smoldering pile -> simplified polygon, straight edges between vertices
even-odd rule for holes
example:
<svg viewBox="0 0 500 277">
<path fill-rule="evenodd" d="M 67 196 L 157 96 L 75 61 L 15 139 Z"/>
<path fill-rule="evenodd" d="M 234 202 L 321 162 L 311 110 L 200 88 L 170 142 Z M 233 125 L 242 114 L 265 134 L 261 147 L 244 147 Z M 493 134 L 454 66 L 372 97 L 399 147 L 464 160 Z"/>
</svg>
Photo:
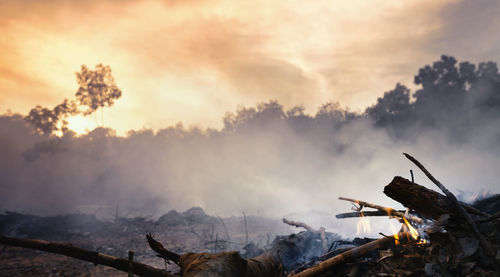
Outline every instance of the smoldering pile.
<svg viewBox="0 0 500 277">
<path fill-rule="evenodd" d="M 305 228 L 306 232 L 284 238 L 273 244 L 272 248 L 260 255 L 250 259 L 244 259 L 235 253 L 229 252 L 220 254 L 192 253 L 181 255 L 177 261 L 181 269 L 181 276 L 241 276 L 278 276 L 301 277 L 324 276 L 500 276 L 500 234 L 497 230 L 500 226 L 499 214 L 500 194 L 477 203 L 475 207 L 458 201 L 456 197 L 427 171 L 423 165 L 410 155 L 404 155 L 415 164 L 443 191 L 444 195 L 419 185 L 412 181 L 397 176 L 384 189 L 385 194 L 408 208 L 404 212 L 359 200 L 341 197 L 340 199 L 354 202 L 357 212 L 338 215 L 338 218 L 357 216 L 388 216 L 398 218 L 401 223 L 401 229 L 393 234 L 381 234 L 382 238 L 363 241 L 357 244 L 353 242 L 334 241 L 328 246 L 328 241 L 324 227 L 317 230 L 304 223 L 283 219 L 284 223 Z M 297 257 L 305 253 L 304 248 L 309 249 L 314 248 L 317 255 L 311 257 L 301 265 L 289 261 L 300 261 Z M 310 240 L 322 243 L 311 244 L 305 242 Z M 374 208 L 376 211 L 365 211 L 364 208 Z M 162 250 L 151 247 L 161 255 Z"/>
<path fill-rule="evenodd" d="M 380 239 L 356 239 L 352 241 L 344 241 L 334 234 L 326 232 L 324 228 L 315 229 L 305 223 L 283 219 L 284 223 L 307 230 L 294 235 L 277 237 L 273 243 L 262 249 L 250 244 L 243 247 L 248 255 L 242 255 L 236 251 L 219 251 L 177 254 L 171 245 L 162 246 L 159 239 L 149 234 L 146 236 L 150 247 L 159 257 L 178 266 L 179 271 L 174 273 L 133 261 L 133 252 L 127 260 L 67 245 L 34 240 L 0 237 L 0 243 L 37 249 L 66 255 L 98 264 L 104 264 L 129 273 L 144 276 L 181 276 L 186 277 L 209 276 L 243 276 L 252 277 L 263 276 L 276 277 L 280 276 L 297 277 L 328 276 L 500 276 L 500 194 L 470 205 L 460 202 L 446 187 L 437 180 L 412 155 L 404 155 L 419 167 L 431 181 L 439 187 L 443 194 L 419 185 L 414 182 L 397 176 L 384 189 L 384 193 L 407 208 L 405 212 L 355 199 L 341 197 L 340 199 L 352 202 L 355 206 L 356 212 L 336 215 L 340 218 L 353 217 L 386 216 L 397 218 L 401 223 L 401 228 L 393 234 L 382 234 Z M 172 214 L 164 218 L 177 223 L 176 215 Z M 366 208 L 376 209 L 366 212 Z"/>
</svg>

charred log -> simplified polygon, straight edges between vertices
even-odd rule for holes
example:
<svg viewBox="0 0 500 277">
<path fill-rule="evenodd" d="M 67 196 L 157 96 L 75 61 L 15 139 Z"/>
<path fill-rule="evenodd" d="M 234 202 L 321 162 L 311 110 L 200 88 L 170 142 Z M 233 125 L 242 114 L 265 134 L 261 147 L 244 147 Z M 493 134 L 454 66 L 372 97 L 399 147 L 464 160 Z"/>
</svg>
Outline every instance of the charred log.
<svg viewBox="0 0 500 277">
<path fill-rule="evenodd" d="M 416 211 L 416 212 L 422 216 L 437 220 L 442 214 L 449 214 L 454 217 L 460 217 L 459 213 L 452 202 L 445 196 L 433 190 L 432 190 L 399 176 L 396 176 L 388 185 L 384 187 L 384 192 L 387 196 L 400 203 L 404 206 Z M 467 211 L 473 214 L 479 215 L 487 217 L 490 216 L 464 203 L 460 203 Z"/>
</svg>

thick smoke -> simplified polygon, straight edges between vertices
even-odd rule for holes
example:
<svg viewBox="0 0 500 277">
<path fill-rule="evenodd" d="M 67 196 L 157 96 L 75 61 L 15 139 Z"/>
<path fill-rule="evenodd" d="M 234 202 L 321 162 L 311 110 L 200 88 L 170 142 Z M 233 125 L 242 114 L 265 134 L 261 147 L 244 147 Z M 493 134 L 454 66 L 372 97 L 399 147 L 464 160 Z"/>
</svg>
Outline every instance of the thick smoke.
<svg viewBox="0 0 500 277">
<path fill-rule="evenodd" d="M 298 214 L 313 211 L 328 212 L 327 220 L 332 221 L 334 213 L 347 212 L 351 205 L 336 198 L 344 196 L 401 208 L 381 192 L 396 174 L 409 177 L 409 170 L 416 168 L 402 157 L 402 152 L 409 152 L 427 166 L 436 177 L 455 193 L 485 190 L 497 193 L 499 185 L 497 175 L 500 158 L 500 78 L 495 62 L 476 65 L 468 63 L 457 64 L 453 57 L 443 56 L 440 60 L 419 70 L 414 82 L 421 87 L 414 94 L 401 84 L 388 92 L 362 114 L 353 113 L 332 102 L 321 106 L 315 115 L 305 114 L 301 106 L 286 110 L 278 102 L 271 101 L 225 114 L 222 130 L 184 128 L 181 124 L 156 131 L 146 130 L 130 131 L 126 137 L 116 136 L 112 129 L 98 128 L 80 137 L 68 131 L 61 137 L 51 137 L 37 134 L 20 115 L 6 114 L 0 117 L 0 209 L 21 211 L 39 214 L 110 211 L 118 206 L 123 214 L 158 215 L 170 209 L 182 210 L 199 205 L 209 213 L 227 216 L 240 215 L 243 210 L 250 214 L 280 217 L 292 213 Z M 414 169 L 416 182 L 435 189 L 423 175 Z"/>
</svg>

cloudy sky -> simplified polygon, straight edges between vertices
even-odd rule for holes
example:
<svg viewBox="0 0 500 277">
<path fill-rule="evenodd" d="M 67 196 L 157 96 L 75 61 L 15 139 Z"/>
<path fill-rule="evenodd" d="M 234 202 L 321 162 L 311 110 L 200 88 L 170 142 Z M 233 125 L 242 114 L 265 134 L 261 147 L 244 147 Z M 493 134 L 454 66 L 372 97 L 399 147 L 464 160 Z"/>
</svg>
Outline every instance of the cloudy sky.
<svg viewBox="0 0 500 277">
<path fill-rule="evenodd" d="M 122 133 L 131 129 L 166 127 L 181 121 L 185 124 L 220 128 L 225 111 L 233 111 L 240 105 L 248 106 L 271 99 L 277 100 L 286 107 L 303 104 L 308 112 L 314 113 L 319 105 L 329 101 L 337 101 L 353 110 L 361 110 L 375 102 L 376 98 L 399 82 L 410 85 L 418 68 L 438 59 L 442 53 L 475 63 L 488 60 L 500 62 L 500 41 L 497 30 L 500 26 L 500 5 L 494 0 L 459 1 L 453 0 L 393 0 L 309 1 L 281 0 L 277 1 L 189 0 L 66 1 L 2 0 L 0 6 L 0 114 L 8 110 L 25 114 L 36 104 L 52 107 L 66 98 L 72 98 L 77 88 L 75 74 L 83 64 L 92 67 L 99 63 L 110 65 L 118 85 L 123 91 L 123 97 L 104 113 L 104 123 Z M 73 118 L 69 126 L 78 131 L 95 128 L 95 121 L 91 118 Z"/>
</svg>

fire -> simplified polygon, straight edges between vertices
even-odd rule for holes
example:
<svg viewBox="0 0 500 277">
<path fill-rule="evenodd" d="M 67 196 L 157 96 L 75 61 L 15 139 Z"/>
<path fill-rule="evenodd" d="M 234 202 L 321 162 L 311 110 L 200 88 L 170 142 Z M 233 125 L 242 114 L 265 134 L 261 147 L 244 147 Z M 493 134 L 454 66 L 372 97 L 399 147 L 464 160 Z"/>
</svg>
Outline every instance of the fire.
<svg viewBox="0 0 500 277">
<path fill-rule="evenodd" d="M 405 219 L 407 218 L 403 218 L 404 222 L 405 223 L 407 228 L 408 228 L 408 232 L 414 240 L 419 240 L 419 232 Z"/>
<path fill-rule="evenodd" d="M 391 225 L 392 233 L 394 234 L 393 236 L 395 240 L 395 244 L 398 245 L 399 245 L 399 237 L 398 233 L 399 231 L 397 229 L 394 225 L 392 221 L 391 222 L 390 227 Z"/>
<path fill-rule="evenodd" d="M 417 244 L 424 244 L 428 243 L 428 241 L 422 238 L 420 235 L 419 231 L 412 226 L 408 221 L 406 218 L 403 218 L 404 223 L 403 224 L 402 229 L 406 231 L 407 237 L 408 240 L 412 239 L 413 241 L 417 241 Z M 398 232 L 392 223 L 391 225 L 391 229 L 394 234 L 393 236 L 395 240 L 395 244 L 397 245 L 401 244 L 399 242 L 400 237 L 399 236 L 399 230 Z"/>
<path fill-rule="evenodd" d="M 371 228 L 369 218 L 364 216 L 362 212 L 361 215 L 361 217 L 357 224 L 357 230 L 356 235 L 359 235 L 365 233 L 369 233 L 371 232 Z"/>
</svg>

